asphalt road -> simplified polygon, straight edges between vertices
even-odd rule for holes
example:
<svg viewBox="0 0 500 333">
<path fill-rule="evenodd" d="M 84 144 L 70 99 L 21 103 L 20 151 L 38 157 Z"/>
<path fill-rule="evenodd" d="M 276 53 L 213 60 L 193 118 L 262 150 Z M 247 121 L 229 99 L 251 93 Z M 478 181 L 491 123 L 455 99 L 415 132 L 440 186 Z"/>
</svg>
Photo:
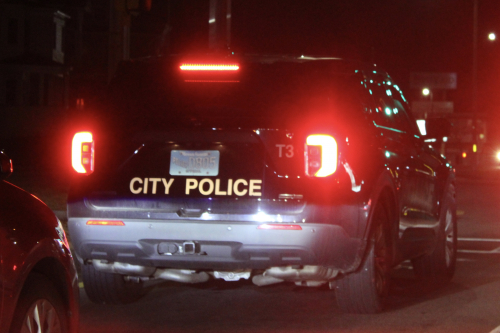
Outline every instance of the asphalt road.
<svg viewBox="0 0 500 333">
<path fill-rule="evenodd" d="M 217 281 L 199 285 L 185 285 L 169 282 L 158 285 L 147 295 L 137 303 L 119 306 L 99 305 L 91 303 L 81 288 L 81 333 L 138 332 L 219 332 L 440 332 L 482 332 L 490 332 L 500 325 L 500 249 L 500 213 L 500 180 L 492 176 L 473 177 L 469 174 L 458 179 L 459 246 L 460 250 L 456 274 L 451 284 L 443 287 L 422 284 L 415 279 L 409 265 L 404 265 L 396 270 L 387 311 L 377 315 L 348 315 L 341 313 L 335 303 L 334 293 L 325 288 L 307 288 L 286 284 L 258 288 L 247 281 L 227 283 Z"/>
<path fill-rule="evenodd" d="M 299 288 L 289 285 L 261 288 L 241 283 L 227 287 L 215 282 L 201 288 L 167 283 L 158 287 L 140 301 L 134 304 L 123 306 L 96 305 L 89 302 L 83 292 L 81 304 L 81 332 L 236 332 L 462 332 L 490 332 L 500 324 L 500 271 L 497 257 L 480 257 L 476 256 L 461 257 L 456 278 L 453 283 L 445 288 L 436 289 L 416 283 L 408 270 L 400 271 L 393 288 L 388 311 L 377 315 L 348 315 L 340 313 L 335 304 L 334 294 L 327 290 Z"/>
</svg>

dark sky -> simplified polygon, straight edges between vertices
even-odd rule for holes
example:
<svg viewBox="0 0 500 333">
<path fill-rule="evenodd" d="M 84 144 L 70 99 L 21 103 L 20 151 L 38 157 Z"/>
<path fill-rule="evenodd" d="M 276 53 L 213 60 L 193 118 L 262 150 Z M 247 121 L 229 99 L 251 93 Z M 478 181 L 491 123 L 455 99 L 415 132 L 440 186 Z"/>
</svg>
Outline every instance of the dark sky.
<svg viewBox="0 0 500 333">
<path fill-rule="evenodd" d="M 446 99 L 455 101 L 455 112 L 470 112 L 472 108 L 472 85 L 473 13 L 473 0 L 331 0 L 327 1 L 301 0 L 232 0 L 232 49 L 244 53 L 277 53 L 337 56 L 373 62 L 387 70 L 406 91 L 410 98 L 419 98 L 419 91 L 409 89 L 410 72 L 456 72 L 458 76 L 458 89 L 446 92 Z M 500 36 L 500 0 L 477 0 L 479 5 L 478 36 L 479 110 L 493 116 L 500 112 L 500 98 L 497 92 L 500 88 L 500 40 L 491 43 L 487 38 L 488 31 L 496 31 Z M 206 47 L 208 43 L 208 0 L 155 0 L 153 4 L 152 12 L 143 17 L 150 22 L 170 20 L 172 28 L 170 50 L 176 52 L 195 51 Z"/>
</svg>

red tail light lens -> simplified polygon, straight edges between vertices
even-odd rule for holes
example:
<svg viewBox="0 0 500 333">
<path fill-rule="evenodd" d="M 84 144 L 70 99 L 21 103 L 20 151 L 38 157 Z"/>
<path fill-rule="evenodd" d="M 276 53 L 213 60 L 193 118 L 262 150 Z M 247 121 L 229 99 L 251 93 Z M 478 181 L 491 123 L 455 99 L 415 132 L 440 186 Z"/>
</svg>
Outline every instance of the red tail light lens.
<svg viewBox="0 0 500 333">
<path fill-rule="evenodd" d="M 338 156 L 338 148 L 336 140 L 330 135 L 317 134 L 315 135 L 309 135 L 306 140 L 305 155 L 305 169 L 306 175 L 313 177 L 326 177 L 333 174 L 337 170 Z"/>
<path fill-rule="evenodd" d="M 75 171 L 82 174 L 91 174 L 94 170 L 94 143 L 92 133 L 88 132 L 79 132 L 74 135 L 72 143 L 72 165 Z"/>
<path fill-rule="evenodd" d="M 239 65 L 237 64 L 191 64 L 187 63 L 181 65 L 180 68 L 182 71 L 238 71 L 239 69 Z"/>
</svg>

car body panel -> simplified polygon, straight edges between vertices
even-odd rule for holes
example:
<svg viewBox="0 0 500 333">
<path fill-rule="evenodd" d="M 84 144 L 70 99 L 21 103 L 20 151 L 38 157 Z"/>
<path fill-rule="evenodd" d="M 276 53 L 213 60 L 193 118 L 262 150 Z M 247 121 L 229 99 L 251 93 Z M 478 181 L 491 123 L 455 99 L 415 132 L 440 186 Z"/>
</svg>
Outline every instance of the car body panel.
<svg viewBox="0 0 500 333">
<path fill-rule="evenodd" d="M 45 262 L 52 267 L 59 267 L 64 277 L 65 287 L 61 285 L 56 285 L 57 289 L 67 297 L 69 311 L 71 311 L 70 324 L 71 330 L 76 331 L 78 327 L 79 314 L 78 310 L 79 290 L 76 270 L 69 247 L 60 223 L 52 211 L 42 202 L 37 198 L 21 189 L 5 181 L 0 181 L 0 253 L 2 253 L 2 273 L 0 277 L 2 306 L 0 332 L 8 332 L 17 301 L 25 281 L 33 270 L 43 269 Z"/>
<path fill-rule="evenodd" d="M 303 224 L 300 230 L 271 230 L 259 229 L 259 224 L 230 221 L 205 223 L 209 221 L 155 220 L 140 220 L 128 219 L 124 220 L 125 226 L 88 226 L 85 219 L 75 219 L 70 232 L 80 236 L 75 240 L 79 245 L 78 252 L 81 257 L 106 260 L 110 262 L 122 262 L 153 267 L 166 267 L 192 269 L 263 269 L 274 266 L 301 265 L 328 265 L 338 267 L 342 270 L 353 270 L 362 240 L 347 237 L 343 229 L 337 226 L 321 224 Z M 184 243 L 193 243 L 196 249 L 189 253 L 183 249 Z M 332 257 L 331 253 L 343 252 L 343 256 Z M 112 233 L 113 237 L 108 236 Z"/>
</svg>

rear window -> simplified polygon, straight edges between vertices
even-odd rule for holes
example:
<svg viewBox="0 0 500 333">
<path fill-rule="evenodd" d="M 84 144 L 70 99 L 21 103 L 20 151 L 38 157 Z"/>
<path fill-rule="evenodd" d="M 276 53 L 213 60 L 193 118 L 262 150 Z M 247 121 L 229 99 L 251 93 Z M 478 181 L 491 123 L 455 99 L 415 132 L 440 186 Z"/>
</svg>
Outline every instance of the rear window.
<svg viewBox="0 0 500 333">
<path fill-rule="evenodd" d="M 137 128 L 164 128 L 195 125 L 202 125 L 215 127 L 228 126 L 247 127 L 276 125 L 291 127 L 307 118 L 317 117 L 356 122 L 363 118 L 368 108 L 365 93 L 360 77 L 352 71 L 338 71 L 326 62 L 296 63 L 291 62 L 271 63 L 242 62 L 239 72 L 230 80 L 207 79 L 203 80 L 187 80 L 175 62 L 152 61 L 148 63 L 140 62 L 128 64 L 122 67 L 110 86 L 106 107 L 108 113 L 120 124 Z"/>
</svg>

